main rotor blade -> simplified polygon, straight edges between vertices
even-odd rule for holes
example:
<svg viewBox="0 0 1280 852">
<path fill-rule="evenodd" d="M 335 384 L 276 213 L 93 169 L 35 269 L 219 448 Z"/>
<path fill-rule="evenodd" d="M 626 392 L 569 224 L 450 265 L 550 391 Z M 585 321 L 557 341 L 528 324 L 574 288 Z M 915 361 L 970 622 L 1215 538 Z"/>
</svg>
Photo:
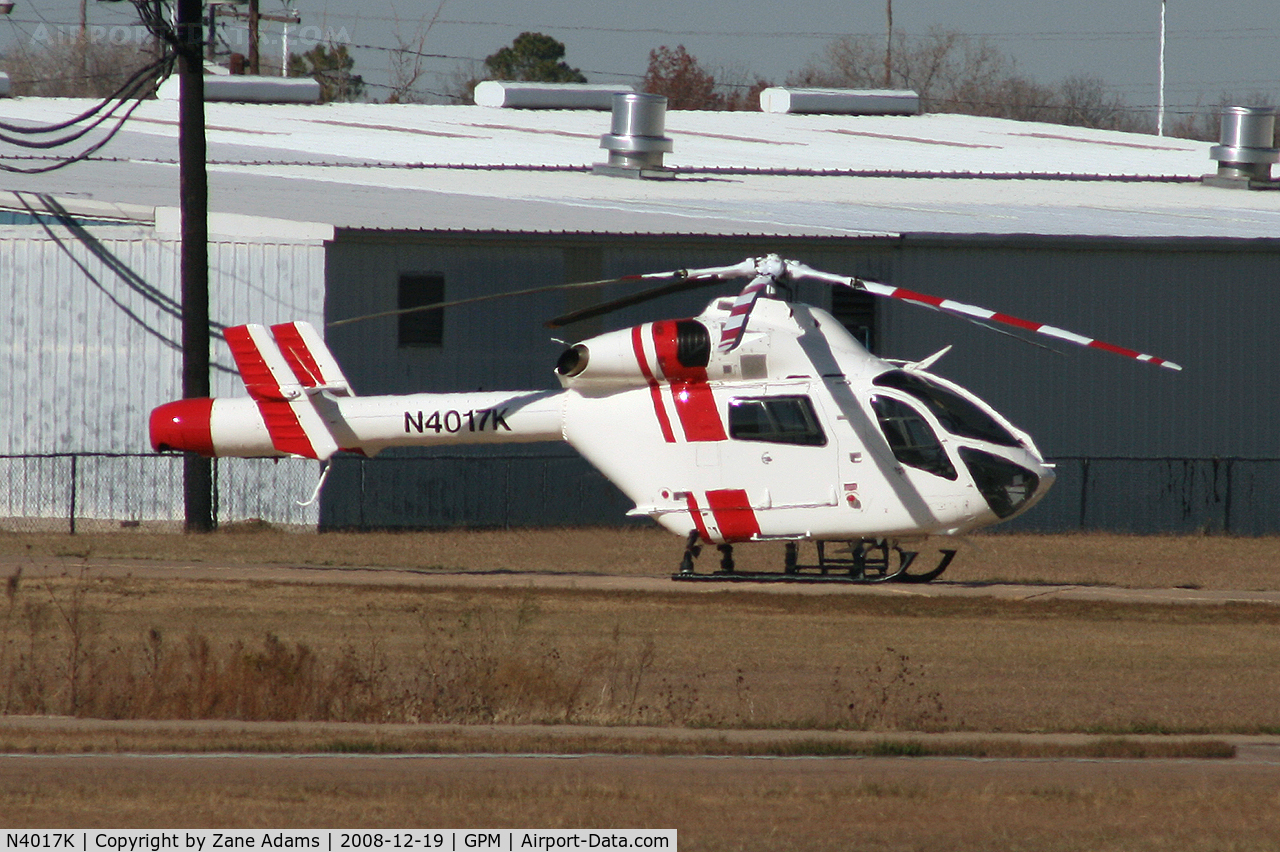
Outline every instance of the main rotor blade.
<svg viewBox="0 0 1280 852">
<path fill-rule="evenodd" d="M 1009 314 L 863 279 L 845 277 L 818 271 L 793 261 L 787 261 L 788 271 L 792 277 L 810 278 L 832 284 L 846 286 L 880 296 L 899 300 L 941 311 L 980 324 L 991 322 L 999 323 L 1084 347 L 1101 350 L 1176 371 L 1183 370 L 1180 365 L 1158 357 L 1088 337 L 1053 326 L 1023 319 Z"/>
<path fill-rule="evenodd" d="M 996 322 L 1088 348 L 1101 350 L 1176 371 L 1181 371 L 1182 367 L 1175 363 L 1152 355 L 1085 336 L 1050 325 L 1027 320 L 1001 312 L 874 282 L 855 279 L 860 288 L 874 294 L 909 302 L 932 308 L 976 322 Z"/>
<path fill-rule="evenodd" d="M 546 322 L 545 327 L 556 328 L 646 302 L 667 295 L 708 286 L 722 280 L 755 275 L 756 259 L 748 259 L 738 264 L 730 266 L 625 276 L 615 279 L 590 283 L 594 285 L 659 280 L 668 282 L 658 286 L 564 314 Z"/>
<path fill-rule="evenodd" d="M 562 290 L 582 289 L 632 281 L 677 279 L 688 287 L 704 286 L 719 278 L 739 277 L 752 274 L 754 270 L 754 261 L 750 259 L 734 266 L 692 270 L 681 270 L 625 276 L 618 278 L 581 282 L 571 282 L 497 293 L 379 312 L 341 319 L 327 323 L 325 328 L 333 328 L 367 320 L 387 318 L 412 313 L 443 309 L 513 297 L 533 295 Z M 559 327 L 551 323 L 563 325 L 576 320 L 559 321 L 565 319 L 561 317 L 548 323 L 548 327 Z M 666 293 L 659 292 L 646 298 L 655 298 Z M 702 283 L 687 284 L 692 279 Z M 683 288 L 675 287 L 669 292 L 675 292 Z"/>
<path fill-rule="evenodd" d="M 328 329 L 362 321 L 397 316 L 411 313 L 435 310 L 512 297 L 531 295 L 568 289 L 589 287 L 612 282 L 606 281 L 598 282 L 574 282 L 478 296 L 356 316 L 330 322 L 325 325 Z"/>
<path fill-rule="evenodd" d="M 569 324 L 609 313 L 671 294 L 712 285 L 718 283 L 717 279 L 699 279 L 679 278 L 666 284 L 563 314 L 545 322 L 546 328 L 559 328 Z M 616 279 L 622 281 L 628 279 Z"/>
</svg>

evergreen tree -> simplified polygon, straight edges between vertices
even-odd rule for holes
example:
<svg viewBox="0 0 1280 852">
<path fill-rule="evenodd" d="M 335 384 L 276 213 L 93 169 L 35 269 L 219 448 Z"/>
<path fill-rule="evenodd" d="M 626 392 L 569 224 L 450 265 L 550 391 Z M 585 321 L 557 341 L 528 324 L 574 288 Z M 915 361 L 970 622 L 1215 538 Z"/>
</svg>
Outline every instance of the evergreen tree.
<svg viewBox="0 0 1280 852">
<path fill-rule="evenodd" d="M 363 94 L 365 86 L 362 76 L 351 73 L 355 59 L 350 56 L 345 45 L 326 46 L 322 42 L 303 54 L 291 54 L 288 63 L 288 77 L 313 77 L 321 86 L 321 102 L 358 100 Z"/>
<path fill-rule="evenodd" d="M 553 38 L 540 33 L 525 32 L 515 38 L 511 46 L 502 48 L 485 59 L 484 64 L 492 79 L 501 80 L 562 83 L 584 83 L 588 80 L 578 69 L 570 67 L 563 60 L 566 50 L 565 45 Z"/>
</svg>

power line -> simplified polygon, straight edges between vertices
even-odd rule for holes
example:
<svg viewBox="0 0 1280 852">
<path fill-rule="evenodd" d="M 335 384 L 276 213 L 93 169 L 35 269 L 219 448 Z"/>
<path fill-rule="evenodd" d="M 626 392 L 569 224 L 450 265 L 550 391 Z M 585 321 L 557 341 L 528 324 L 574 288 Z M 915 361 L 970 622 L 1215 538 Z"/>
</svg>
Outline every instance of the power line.
<svg viewBox="0 0 1280 852">
<path fill-rule="evenodd" d="M 440 26 L 486 27 L 510 29 L 540 29 L 569 32 L 593 32 L 628 35 L 692 36 L 726 38 L 808 38 L 815 39 L 868 38 L 883 39 L 882 32 L 745 30 L 727 30 L 656 27 L 627 27 L 545 22 L 525 22 L 452 19 L 438 19 L 433 24 Z M 1155 36 L 1153 32 L 1141 30 L 1051 31 L 1002 31 L 962 33 L 966 37 L 981 39 L 1032 41 L 1056 40 L 1065 41 L 1150 40 Z M 1280 36 L 1280 27 L 1262 27 L 1203 29 L 1170 29 L 1167 34 L 1170 38 L 1252 40 L 1274 40 Z M 354 21 L 375 21 L 401 24 L 411 22 L 402 17 L 326 10 L 322 17 Z M 30 20 L 11 18 L 9 23 L 79 28 L 79 23 L 70 21 Z M 913 41 L 927 39 L 931 36 L 927 33 L 903 33 L 903 37 Z"/>
<path fill-rule="evenodd" d="M 860 37 L 883 38 L 883 32 L 744 30 L 729 30 L 652 27 L 629 27 L 539 22 L 490 21 L 441 18 L 434 23 L 438 26 L 458 26 L 612 33 L 619 34 L 740 38 L 813 38 L 837 39 L 851 36 Z M 1022 39 L 1103 40 L 1112 38 L 1129 39 L 1151 39 L 1154 33 L 1146 31 L 1022 31 L 963 33 L 971 38 Z M 1169 35 L 1199 39 L 1207 37 L 1226 38 L 1275 39 L 1280 33 L 1280 27 L 1260 27 L 1243 28 L 1169 30 Z M 376 21 L 403 24 L 413 21 L 402 17 L 327 10 L 323 17 L 354 21 Z M 905 34 L 909 38 L 929 38 L 926 34 Z"/>
<path fill-rule="evenodd" d="M 77 222 L 48 195 L 36 194 L 50 216 L 66 228 L 134 291 L 166 313 L 180 318 L 181 310 L 175 301 L 147 283 L 117 259 L 91 243 L 92 239 Z M 27 212 L 53 242 L 97 289 L 127 318 L 170 349 L 181 351 L 181 344 L 149 324 L 111 291 L 53 230 L 45 220 L 46 216 L 35 209 L 21 193 L 15 193 Z M 212 367 L 217 370 L 234 375 L 238 371 L 215 362 Z M 215 330 L 226 326 L 211 324 L 210 337 L 216 337 Z"/>
</svg>

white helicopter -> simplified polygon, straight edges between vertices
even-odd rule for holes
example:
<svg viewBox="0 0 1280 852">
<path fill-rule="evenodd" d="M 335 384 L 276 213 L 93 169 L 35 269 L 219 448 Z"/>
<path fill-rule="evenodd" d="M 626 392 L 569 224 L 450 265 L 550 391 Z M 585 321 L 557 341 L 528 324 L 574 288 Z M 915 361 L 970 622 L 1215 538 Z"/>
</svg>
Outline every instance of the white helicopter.
<svg viewBox="0 0 1280 852">
<path fill-rule="evenodd" d="M 668 292 L 734 278 L 750 279 L 737 298 L 716 298 L 698 317 L 651 322 L 595 336 L 565 349 L 554 368 L 562 390 L 356 396 L 318 332 L 308 323 L 233 326 L 224 332 L 250 397 L 182 400 L 152 410 L 150 440 L 157 451 L 193 451 L 206 456 L 313 458 L 325 463 L 340 450 L 371 456 L 388 447 L 565 440 L 636 503 L 630 514 L 646 516 L 687 540 L 677 579 L 712 579 L 865 582 L 928 582 L 943 573 L 956 551 L 944 548 L 935 567 L 912 573 L 916 553 L 903 546 L 930 536 L 955 536 L 1020 515 L 1044 496 L 1056 476 L 1029 436 L 972 393 L 927 371 L 950 347 L 919 362 L 888 361 L 872 355 L 827 312 L 778 297 L 788 283 L 809 280 L 902 300 L 985 324 L 998 323 L 1177 370 L 1172 362 L 1016 317 L 871 281 L 834 275 L 771 254 L 730 266 L 633 276 L 618 280 L 665 281 L 654 290 L 558 318 L 547 325 L 563 325 Z M 769 540 L 787 541 L 783 572 L 737 572 L 732 557 L 733 544 Z M 697 574 L 694 563 L 704 543 L 719 546 L 719 571 Z M 817 564 L 799 564 L 799 541 L 816 542 Z M 834 541 L 848 546 L 839 553 L 826 549 Z"/>
</svg>

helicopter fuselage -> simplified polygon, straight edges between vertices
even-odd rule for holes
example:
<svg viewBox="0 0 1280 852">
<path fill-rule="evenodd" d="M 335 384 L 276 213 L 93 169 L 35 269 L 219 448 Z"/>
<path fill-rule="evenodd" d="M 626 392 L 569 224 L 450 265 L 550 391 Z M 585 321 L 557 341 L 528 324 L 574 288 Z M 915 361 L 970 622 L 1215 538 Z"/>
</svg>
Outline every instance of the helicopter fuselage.
<svg viewBox="0 0 1280 852">
<path fill-rule="evenodd" d="M 719 543 L 774 539 L 856 540 L 961 533 L 1019 515 L 1041 498 L 1055 478 L 1029 437 L 969 392 L 914 365 L 893 363 L 869 354 L 831 315 L 813 307 L 769 298 L 759 300 L 739 345 L 725 353 L 713 344 L 729 318 L 733 300 L 716 299 L 696 318 L 652 322 L 590 338 L 566 350 L 556 367 L 561 390 L 358 397 L 344 383 L 250 384 L 251 398 L 178 401 L 156 409 L 151 418 L 152 444 L 158 449 L 185 449 L 218 456 L 297 456 L 326 459 L 339 449 L 371 455 L 389 447 L 565 440 L 636 503 L 631 514 L 646 515 L 673 532 Z M 243 373 L 247 373 L 244 353 L 236 352 Z"/>
</svg>

